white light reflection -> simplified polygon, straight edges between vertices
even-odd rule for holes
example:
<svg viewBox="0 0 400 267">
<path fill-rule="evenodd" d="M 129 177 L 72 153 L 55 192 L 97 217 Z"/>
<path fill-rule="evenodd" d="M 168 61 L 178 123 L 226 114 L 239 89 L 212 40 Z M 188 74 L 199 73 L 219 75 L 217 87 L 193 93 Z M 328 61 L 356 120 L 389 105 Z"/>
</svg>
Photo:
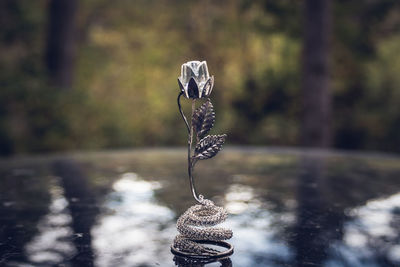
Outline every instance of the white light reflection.
<svg viewBox="0 0 400 267">
<path fill-rule="evenodd" d="M 276 226 L 272 225 L 273 215 L 267 210 L 261 208 L 261 203 L 257 198 L 252 187 L 239 184 L 234 184 L 229 187 L 225 196 L 226 203 L 225 205 L 230 215 L 224 224 L 228 227 L 234 230 L 234 234 L 231 243 L 235 245 L 235 253 L 231 256 L 236 266 L 255 266 L 255 255 L 263 255 L 264 258 L 267 253 L 270 259 L 287 259 L 292 256 L 287 245 L 277 236 Z M 275 263 L 271 260 L 268 266 L 275 266 Z"/>
<path fill-rule="evenodd" d="M 341 254 L 351 266 L 380 266 L 376 259 L 376 254 L 374 240 L 384 239 L 385 240 L 395 240 L 397 234 L 394 228 L 391 224 L 395 215 L 391 212 L 395 209 L 400 207 L 400 192 L 387 198 L 369 201 L 366 205 L 353 209 L 347 213 L 354 218 L 345 224 L 344 231 L 343 243 L 335 244 L 333 247 L 337 253 Z M 400 245 L 388 246 L 387 254 L 390 260 L 394 262 L 400 262 Z M 334 261 L 330 261 L 327 266 L 336 266 Z M 367 261 L 369 265 L 365 265 Z"/>
<path fill-rule="evenodd" d="M 238 184 L 235 184 L 231 185 L 227 192 L 225 196 L 226 202 L 226 208 L 229 214 L 238 214 L 242 213 L 247 210 L 250 202 L 254 199 L 253 190 L 251 187 L 239 185 Z M 254 201 L 250 204 L 255 205 Z"/>
<path fill-rule="evenodd" d="M 31 262 L 42 265 L 43 264 L 52 264 L 56 265 L 62 262 L 65 258 L 75 254 L 76 250 L 69 237 L 71 236 L 72 230 L 69 225 L 72 219 L 67 208 L 68 204 L 67 200 L 63 197 L 63 189 L 58 186 L 52 186 L 50 189 L 51 201 L 48 214 L 42 218 L 38 224 L 38 229 L 39 233 L 25 246 L 26 254 Z"/>
<path fill-rule="evenodd" d="M 171 261 L 171 255 L 168 249 L 172 240 L 170 238 L 176 235 L 175 225 L 171 222 L 174 218 L 174 213 L 166 207 L 156 204 L 153 191 L 161 187 L 160 183 L 141 180 L 135 173 L 125 173 L 113 186 L 114 192 L 110 194 L 104 206 L 110 211 L 101 217 L 92 231 L 94 249 L 96 252 L 96 266 L 146 266 L 166 263 Z"/>
</svg>

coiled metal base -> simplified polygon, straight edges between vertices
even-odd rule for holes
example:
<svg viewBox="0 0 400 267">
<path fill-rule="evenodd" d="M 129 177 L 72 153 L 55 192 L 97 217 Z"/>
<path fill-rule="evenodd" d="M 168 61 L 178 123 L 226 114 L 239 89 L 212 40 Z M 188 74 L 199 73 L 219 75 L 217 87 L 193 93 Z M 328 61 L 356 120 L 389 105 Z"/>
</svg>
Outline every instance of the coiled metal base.
<svg viewBox="0 0 400 267">
<path fill-rule="evenodd" d="M 227 213 L 225 209 L 217 206 L 210 200 L 202 199 L 201 204 L 190 207 L 177 221 L 177 228 L 180 234 L 175 237 L 171 250 L 175 255 L 199 259 L 218 258 L 227 257 L 233 253 L 233 246 L 223 240 L 231 239 L 232 235 L 232 230 L 214 226 L 224 221 L 227 217 Z M 210 245 L 224 248 L 226 249 L 222 251 L 204 245 Z"/>
</svg>

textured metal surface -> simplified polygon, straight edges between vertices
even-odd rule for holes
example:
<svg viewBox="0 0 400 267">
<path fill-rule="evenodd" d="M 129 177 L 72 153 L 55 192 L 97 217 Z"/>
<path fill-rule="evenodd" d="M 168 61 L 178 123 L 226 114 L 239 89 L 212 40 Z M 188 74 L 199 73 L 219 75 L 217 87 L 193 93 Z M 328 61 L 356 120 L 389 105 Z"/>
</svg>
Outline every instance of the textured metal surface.
<svg viewBox="0 0 400 267">
<path fill-rule="evenodd" d="M 195 111 L 192 117 L 192 124 L 196 133 L 197 140 L 199 140 L 205 136 L 211 129 L 214 125 L 215 121 L 215 114 L 213 106 L 210 100 L 209 99 L 204 103 L 197 109 Z"/>
<path fill-rule="evenodd" d="M 193 174 L 194 168 L 198 160 L 203 160 L 211 158 L 217 155 L 225 141 L 226 135 L 207 135 L 214 125 L 215 121 L 215 114 L 213 106 L 210 99 L 208 99 L 196 109 L 196 100 L 192 98 L 192 112 L 190 125 L 184 113 L 180 101 L 180 97 L 185 94 L 182 90 L 178 96 L 177 100 L 179 111 L 184 121 L 188 131 L 188 174 L 190 183 L 190 187 L 194 198 L 199 204 L 191 207 L 177 220 L 177 228 L 180 234 L 175 238 L 171 249 L 174 254 L 183 256 L 198 257 L 202 258 L 207 257 L 224 257 L 233 253 L 233 247 L 228 243 L 222 241 L 232 238 L 232 230 L 213 226 L 225 221 L 228 215 L 225 209 L 217 206 L 211 201 L 197 194 Z M 211 242 L 215 245 L 227 248 L 224 250 L 217 250 L 206 246 L 201 243 L 206 243 Z M 196 144 L 194 149 L 192 148 L 195 135 Z M 190 79 L 189 86 L 192 79 Z"/>
<path fill-rule="evenodd" d="M 212 103 L 209 99 L 196 109 L 196 100 L 192 99 L 192 113 L 190 123 L 190 125 L 183 111 L 180 99 L 183 94 L 184 93 L 180 92 L 177 99 L 178 109 L 187 128 L 188 132 L 188 173 L 191 189 L 193 196 L 198 203 L 202 203 L 203 196 L 197 194 L 195 186 L 193 174 L 194 168 L 198 160 L 203 160 L 211 158 L 217 155 L 217 153 L 221 150 L 226 138 L 226 134 L 218 135 L 209 135 L 205 136 L 211 129 L 214 125 L 215 119 L 215 114 Z M 192 152 L 194 135 L 196 136 L 196 145 L 194 150 Z"/>
<path fill-rule="evenodd" d="M 215 206 L 213 202 L 209 200 L 203 200 L 203 203 L 199 205 L 195 205 L 189 208 L 177 221 L 177 228 L 180 234 L 176 236 L 172 248 L 173 252 L 177 254 L 196 257 L 221 257 L 233 253 L 233 248 L 230 244 L 228 247 L 225 243 L 218 243 L 218 241 L 229 239 L 232 237 L 232 230 L 219 227 L 212 227 L 224 221 L 228 215 L 225 209 L 221 207 Z M 219 246 L 225 247 L 228 249 L 224 251 L 217 250 L 202 245 L 201 243 L 208 243 L 198 241 L 213 241 L 212 244 Z"/>
</svg>

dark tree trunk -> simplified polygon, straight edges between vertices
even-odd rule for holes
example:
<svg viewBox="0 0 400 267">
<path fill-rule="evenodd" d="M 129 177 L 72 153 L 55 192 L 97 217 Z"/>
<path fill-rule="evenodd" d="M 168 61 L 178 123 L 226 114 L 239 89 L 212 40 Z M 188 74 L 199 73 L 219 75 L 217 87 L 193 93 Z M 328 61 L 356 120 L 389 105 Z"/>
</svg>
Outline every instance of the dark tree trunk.
<svg viewBox="0 0 400 267">
<path fill-rule="evenodd" d="M 75 24 L 77 9 L 77 0 L 51 0 L 49 3 L 48 15 L 49 19 L 47 46 L 46 55 L 46 63 L 51 83 L 56 86 L 64 88 L 71 88 L 73 81 L 74 66 L 76 53 L 76 24 Z"/>
<path fill-rule="evenodd" d="M 329 61 L 330 51 L 331 21 L 331 0 L 305 0 L 304 11 L 304 36 L 302 66 L 302 85 L 303 107 L 301 131 L 301 144 L 305 146 L 320 147 L 327 147 L 331 145 L 331 108 L 330 75 Z"/>
</svg>

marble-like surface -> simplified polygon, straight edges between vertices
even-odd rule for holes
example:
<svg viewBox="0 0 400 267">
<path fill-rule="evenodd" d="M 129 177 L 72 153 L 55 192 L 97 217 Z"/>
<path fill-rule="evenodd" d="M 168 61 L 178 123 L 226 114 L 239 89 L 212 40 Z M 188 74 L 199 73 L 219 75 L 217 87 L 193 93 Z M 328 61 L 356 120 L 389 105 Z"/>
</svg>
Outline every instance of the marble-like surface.
<svg viewBox="0 0 400 267">
<path fill-rule="evenodd" d="M 224 224 L 234 230 L 234 236 L 229 242 L 235 246 L 235 253 L 226 261 L 208 264 L 203 266 L 400 266 L 400 158 L 396 156 L 331 153 L 326 152 L 254 148 L 227 148 L 213 159 L 198 163 L 195 174 L 198 191 L 218 204 L 226 207 L 230 215 Z M 186 174 L 185 148 L 171 149 L 146 149 L 129 151 L 88 153 L 7 159 L 0 160 L 0 266 L 176 266 L 170 251 L 170 245 L 176 233 L 175 220 L 193 203 Z"/>
</svg>

